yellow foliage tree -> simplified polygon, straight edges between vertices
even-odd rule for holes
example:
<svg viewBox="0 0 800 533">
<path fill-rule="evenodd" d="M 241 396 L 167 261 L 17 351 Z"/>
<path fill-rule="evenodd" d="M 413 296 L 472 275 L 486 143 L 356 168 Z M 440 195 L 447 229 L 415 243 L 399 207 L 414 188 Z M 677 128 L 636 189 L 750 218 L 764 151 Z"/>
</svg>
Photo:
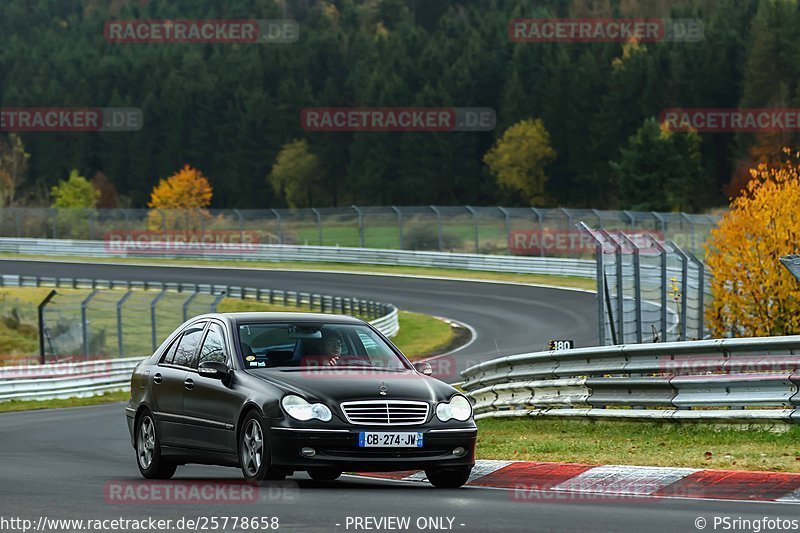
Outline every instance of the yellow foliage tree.
<svg viewBox="0 0 800 533">
<path fill-rule="evenodd" d="M 546 202 L 546 189 L 547 176 L 544 169 L 557 155 L 550 143 L 550 137 L 541 119 L 527 119 L 519 122 L 509 127 L 491 149 L 484 155 L 484 160 L 500 185 L 517 192 L 531 205 L 540 205 Z"/>
<path fill-rule="evenodd" d="M 706 313 L 708 325 L 715 336 L 723 336 L 730 333 L 739 336 L 768 336 L 800 333 L 800 284 L 779 261 L 780 256 L 799 252 L 800 246 L 800 152 L 793 153 L 785 148 L 785 161 L 771 165 L 763 163 L 750 170 L 753 178 L 747 185 L 746 191 L 732 202 L 730 211 L 724 215 L 717 229 L 713 230 L 707 246 L 707 263 L 713 273 L 712 290 L 714 298 Z"/>
<path fill-rule="evenodd" d="M 202 219 L 211 217 L 206 209 L 210 204 L 213 194 L 213 190 L 208 180 L 201 171 L 192 167 L 187 164 L 173 175 L 165 179 L 161 179 L 157 185 L 153 188 L 148 206 L 152 209 L 148 215 L 148 228 L 152 230 L 165 229 L 175 229 L 190 230 L 197 229 Z"/>
</svg>

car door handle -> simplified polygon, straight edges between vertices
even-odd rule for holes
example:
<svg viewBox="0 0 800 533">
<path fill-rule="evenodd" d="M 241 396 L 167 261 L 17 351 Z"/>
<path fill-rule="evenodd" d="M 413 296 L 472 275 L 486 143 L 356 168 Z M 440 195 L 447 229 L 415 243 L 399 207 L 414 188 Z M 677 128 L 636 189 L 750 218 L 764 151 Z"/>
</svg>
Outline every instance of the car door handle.
<svg viewBox="0 0 800 533">
<path fill-rule="evenodd" d="M 187 378 L 184 382 L 185 387 L 188 391 L 189 390 L 193 389 L 194 383 L 192 379 L 191 378 Z"/>
<path fill-rule="evenodd" d="M 152 379 L 155 384 L 160 384 L 162 381 L 162 377 L 161 373 L 158 373 L 154 374 Z"/>
</svg>

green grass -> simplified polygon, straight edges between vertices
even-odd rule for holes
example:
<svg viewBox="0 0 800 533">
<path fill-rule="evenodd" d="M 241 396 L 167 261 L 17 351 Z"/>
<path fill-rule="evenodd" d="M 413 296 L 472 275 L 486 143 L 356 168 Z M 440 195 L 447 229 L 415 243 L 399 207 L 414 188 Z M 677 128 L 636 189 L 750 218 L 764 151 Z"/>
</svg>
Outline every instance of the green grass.
<svg viewBox="0 0 800 533">
<path fill-rule="evenodd" d="M 594 464 L 618 464 L 769 471 L 800 472 L 800 427 L 793 426 L 782 432 L 753 429 L 722 428 L 706 425 L 609 421 L 590 421 L 547 419 L 485 419 L 478 422 L 479 430 L 477 453 L 479 459 L 495 459 Z"/>
<path fill-rule="evenodd" d="M 519 283 L 591 290 L 596 290 L 596 283 L 593 279 L 567 276 L 505 273 L 500 272 L 396 266 L 388 265 L 371 265 L 322 262 L 283 262 L 231 260 L 170 259 L 150 258 L 99 258 L 75 256 L 65 256 L 60 259 L 77 262 L 92 263 L 114 262 L 116 263 L 197 266 L 239 267 L 253 269 L 296 270 L 331 270 L 342 272 L 393 274 L 482 280 Z M 0 254 L 0 257 L 52 260 L 51 256 L 11 254 Z"/>
<path fill-rule="evenodd" d="M 464 328 L 454 328 L 449 324 L 437 318 L 422 314 L 400 311 L 398 318 L 400 326 L 400 332 L 391 341 L 410 359 L 416 359 L 426 356 L 444 353 L 468 340 L 459 330 Z"/>
<path fill-rule="evenodd" d="M 364 245 L 369 248 L 400 249 L 400 232 L 394 217 L 385 217 L 393 219 L 384 225 L 380 225 L 366 217 L 364 231 Z M 355 220 L 348 224 L 325 224 L 323 228 L 322 245 L 331 246 L 356 247 L 361 246 L 358 226 Z M 443 224 L 442 233 L 451 237 L 457 243 L 453 251 L 462 252 L 474 252 L 474 230 L 471 215 Z M 479 227 L 479 246 L 484 247 L 489 246 L 496 249 L 503 249 L 507 248 L 504 220 L 498 220 L 493 223 L 480 222 Z M 320 245 L 319 234 L 316 225 L 308 226 L 297 226 L 287 225 L 284 232 L 298 244 Z M 406 221 L 404 228 L 406 243 L 409 238 L 409 230 L 421 225 L 435 228 L 436 221 L 433 213 L 427 217 L 423 217 L 414 221 Z"/>
<path fill-rule="evenodd" d="M 5 402 L 0 402 L 0 412 L 9 412 L 55 408 L 72 407 L 94 405 L 118 402 L 126 402 L 130 397 L 130 392 L 126 390 L 124 391 L 109 392 L 101 395 L 83 398 L 77 398 L 46 400 L 27 400 L 21 401 L 13 400 Z"/>
</svg>

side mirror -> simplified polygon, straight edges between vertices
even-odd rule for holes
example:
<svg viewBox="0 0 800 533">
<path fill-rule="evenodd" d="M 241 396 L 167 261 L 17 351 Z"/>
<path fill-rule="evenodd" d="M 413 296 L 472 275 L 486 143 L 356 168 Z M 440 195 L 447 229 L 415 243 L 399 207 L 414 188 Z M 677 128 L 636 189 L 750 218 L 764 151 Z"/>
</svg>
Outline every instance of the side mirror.
<svg viewBox="0 0 800 533">
<path fill-rule="evenodd" d="M 215 379 L 225 380 L 229 374 L 229 369 L 227 365 L 223 363 L 212 361 L 206 361 L 199 364 L 198 369 L 198 373 L 202 376 Z"/>
<path fill-rule="evenodd" d="M 433 374 L 431 365 L 427 362 L 419 362 L 412 364 L 416 370 L 424 375 L 431 376 Z"/>
</svg>

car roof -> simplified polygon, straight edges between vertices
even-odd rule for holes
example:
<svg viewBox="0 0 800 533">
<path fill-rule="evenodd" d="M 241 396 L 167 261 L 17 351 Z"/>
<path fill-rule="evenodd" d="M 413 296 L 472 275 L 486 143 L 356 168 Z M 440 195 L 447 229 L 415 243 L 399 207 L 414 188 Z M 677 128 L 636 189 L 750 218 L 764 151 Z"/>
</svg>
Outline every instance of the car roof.
<svg viewBox="0 0 800 533">
<path fill-rule="evenodd" d="M 316 322 L 324 321 L 328 323 L 351 324 L 362 324 L 365 322 L 352 316 L 323 313 L 281 312 L 237 312 L 233 313 L 211 313 L 196 317 L 194 319 L 207 318 L 216 318 L 230 321 L 234 323 L 275 322 L 299 322 L 303 321 Z"/>
</svg>

